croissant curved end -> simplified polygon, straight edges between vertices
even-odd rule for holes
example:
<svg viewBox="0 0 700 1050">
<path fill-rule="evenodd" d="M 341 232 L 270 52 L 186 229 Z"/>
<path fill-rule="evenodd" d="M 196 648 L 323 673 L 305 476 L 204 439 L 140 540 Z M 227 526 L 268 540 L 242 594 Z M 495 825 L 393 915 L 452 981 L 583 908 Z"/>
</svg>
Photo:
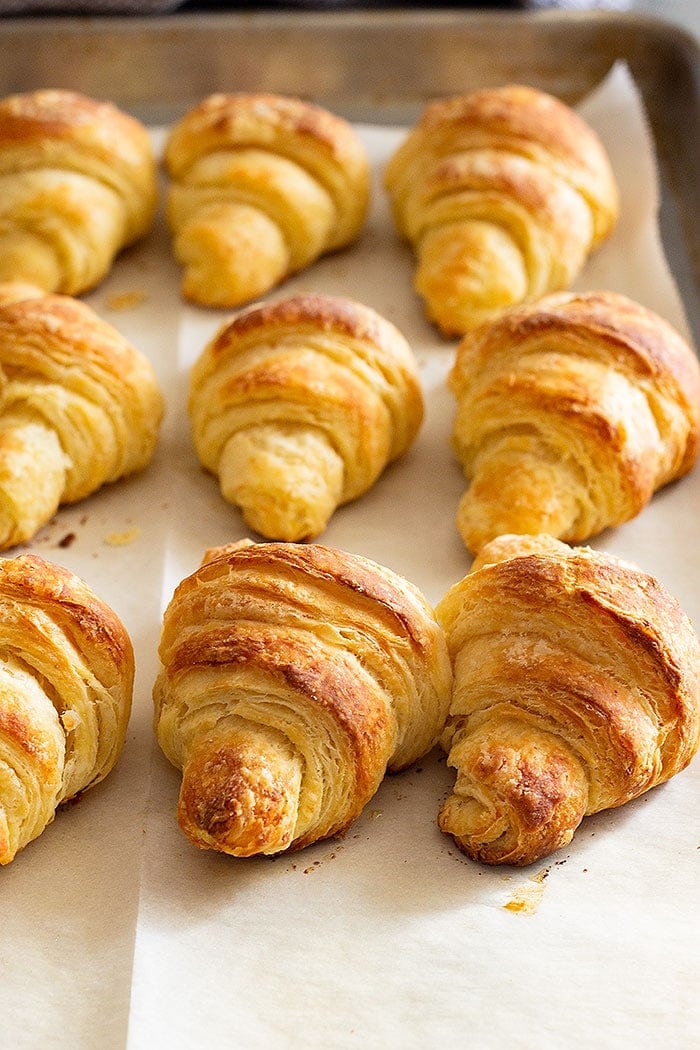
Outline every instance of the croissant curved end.
<svg viewBox="0 0 700 1050">
<path fill-rule="evenodd" d="M 241 857 L 279 852 L 289 847 L 294 836 L 302 777 L 302 762 L 280 735 L 257 725 L 252 733 L 237 727 L 214 730 L 196 741 L 183 768 L 183 776 L 178 807 L 178 820 L 183 831 L 194 845 Z"/>
<path fill-rule="evenodd" d="M 460 499 L 457 514 L 457 527 L 468 549 L 476 555 L 485 544 L 504 534 L 534 535 L 549 534 L 567 539 L 574 538 L 580 507 L 572 487 L 566 485 L 566 463 L 560 468 L 558 464 L 538 461 L 533 457 L 508 454 L 483 460 L 469 487 Z"/>
<path fill-rule="evenodd" d="M 179 262 L 186 267 L 181 291 L 186 299 L 213 307 L 236 307 L 266 293 L 284 279 L 290 268 L 289 251 L 279 228 L 260 210 L 244 205 L 229 203 L 219 203 L 199 210 L 178 232 L 175 243 L 175 253 Z"/>
<path fill-rule="evenodd" d="M 0 549 L 6 549 L 35 535 L 57 510 L 64 491 L 68 460 L 54 431 L 40 421 L 7 413 L 0 423 Z"/>
<path fill-rule="evenodd" d="M 227 501 L 240 506 L 248 526 L 267 538 L 292 542 L 313 539 L 324 530 L 333 513 L 342 500 L 344 476 L 343 461 L 322 432 L 300 427 L 278 425 L 250 427 L 233 435 L 224 448 L 219 466 L 221 493 Z"/>
<path fill-rule="evenodd" d="M 527 299 L 529 286 L 527 268 L 522 252 L 508 232 L 495 225 L 473 221 L 469 223 L 446 224 L 428 231 L 420 243 L 415 281 L 416 290 L 424 298 L 429 316 L 446 337 L 458 336 L 496 317 L 504 310 Z"/>
<path fill-rule="evenodd" d="M 39 236 L 29 231 L 13 231 L 8 232 L 0 237 L 0 281 L 7 283 L 21 277 L 22 281 L 50 292 L 58 291 L 62 287 L 63 273 L 57 253 L 51 244 L 45 241 Z"/>
<path fill-rule="evenodd" d="M 490 864 L 528 865 L 568 844 L 585 814 L 588 800 L 588 781 L 580 762 L 554 735 L 541 731 L 533 737 L 532 728 L 505 723 L 495 737 L 492 731 L 456 739 L 449 751 L 448 764 L 458 769 L 458 777 L 452 793 L 441 809 L 438 819 L 439 829 L 453 837 L 457 845 L 473 859 Z"/>
</svg>

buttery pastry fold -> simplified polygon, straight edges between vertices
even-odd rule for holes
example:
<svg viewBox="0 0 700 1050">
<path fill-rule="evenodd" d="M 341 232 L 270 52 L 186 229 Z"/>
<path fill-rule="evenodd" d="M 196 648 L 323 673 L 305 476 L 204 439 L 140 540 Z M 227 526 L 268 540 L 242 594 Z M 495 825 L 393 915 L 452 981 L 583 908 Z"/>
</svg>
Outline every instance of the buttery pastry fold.
<svg viewBox="0 0 700 1050">
<path fill-rule="evenodd" d="M 8 97 L 0 101 L 0 281 L 24 280 L 47 291 L 78 295 L 94 286 L 106 276 L 118 252 L 145 235 L 152 223 L 156 204 L 156 162 L 147 130 L 139 122 L 110 103 L 97 101 L 71 91 L 47 89 Z"/>
<path fill-rule="evenodd" d="M 288 541 L 315 538 L 323 531 L 336 507 L 359 496 L 372 486 L 386 466 L 410 447 L 423 419 L 423 401 L 417 365 L 408 344 L 396 328 L 369 308 L 348 300 L 308 295 L 248 308 L 224 325 L 203 352 L 191 371 L 189 405 L 195 451 L 204 467 L 218 477 L 224 498 L 241 507 L 247 525 L 267 538 Z"/>
<path fill-rule="evenodd" d="M 404 769 L 436 744 L 449 704 L 451 673 L 444 637 L 428 604 L 414 586 L 389 570 L 363 558 L 322 546 L 243 542 L 208 551 L 200 568 L 179 584 L 164 616 L 160 648 L 162 667 L 154 687 L 156 735 L 166 756 L 183 774 L 178 811 L 179 825 L 194 845 L 235 855 L 272 854 L 344 833 L 376 791 L 386 771 Z"/>
<path fill-rule="evenodd" d="M 416 289 L 425 302 L 427 313 L 446 336 L 457 336 L 495 317 L 506 308 L 568 287 L 583 267 L 589 255 L 611 232 L 618 214 L 618 188 L 606 154 L 596 134 L 573 110 L 552 96 L 526 86 L 510 85 L 432 102 L 387 164 L 385 179 L 398 232 L 413 245 L 417 256 Z"/>
<path fill-rule="evenodd" d="M 351 125 L 322 108 L 299 99 L 267 94 L 215 94 L 202 101 L 173 127 L 165 147 L 165 165 L 171 181 L 168 197 L 168 216 L 177 260 L 185 267 L 182 289 L 184 297 L 210 307 L 236 307 L 264 294 L 288 276 L 309 266 L 323 254 L 345 247 L 357 237 L 366 217 L 369 193 L 369 168 L 365 149 Z"/>
<path fill-rule="evenodd" d="M 83 499 L 105 484 L 144 468 L 150 460 L 156 444 L 164 404 L 151 362 L 115 329 L 99 318 L 87 305 L 70 297 L 46 294 L 31 286 L 10 282 L 0 286 L 0 550 L 30 538 L 52 517 L 59 505 Z"/>
<path fill-rule="evenodd" d="M 697 751 L 700 728 L 699 664 L 700 648 L 695 631 L 678 604 L 658 581 L 632 564 L 586 548 L 573 549 L 551 537 L 504 536 L 486 546 L 468 575 L 446 593 L 435 611 L 445 631 L 454 669 L 454 688 L 450 712 L 442 743 L 458 776 L 452 793 L 439 812 L 439 825 L 472 858 L 492 864 L 530 864 L 567 844 L 584 816 L 628 802 L 684 769 Z"/>
<path fill-rule="evenodd" d="M 686 474 L 697 460 L 700 411 L 700 368 L 693 350 L 666 321 L 628 298 L 608 292 L 582 294 L 558 293 L 530 306 L 521 306 L 462 338 L 448 383 L 458 403 L 451 442 L 470 485 L 459 505 L 457 524 L 466 545 L 473 553 L 498 534 L 546 532 L 566 541 L 581 541 L 637 516 L 658 488 Z"/>
<path fill-rule="evenodd" d="M 120 619 L 79 578 L 33 554 L 0 561 L 0 864 L 7 864 L 53 820 L 57 806 L 102 781 L 113 768 L 122 750 L 131 707 L 134 670 L 132 644 Z"/>
</svg>

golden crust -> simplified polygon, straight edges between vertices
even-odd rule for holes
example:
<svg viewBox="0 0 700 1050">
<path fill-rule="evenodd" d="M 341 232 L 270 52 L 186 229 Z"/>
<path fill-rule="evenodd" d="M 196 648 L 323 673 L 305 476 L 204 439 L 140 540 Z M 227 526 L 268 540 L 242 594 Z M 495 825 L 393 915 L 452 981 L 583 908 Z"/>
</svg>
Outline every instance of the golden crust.
<svg viewBox="0 0 700 1050">
<path fill-rule="evenodd" d="M 529 534 L 547 532 L 566 541 L 579 542 L 637 515 L 661 486 L 688 473 L 697 459 L 700 416 L 700 368 L 693 350 L 664 319 L 625 297 L 611 292 L 563 293 L 511 310 L 500 319 L 462 338 L 448 382 L 457 402 L 452 445 L 471 484 L 460 505 L 457 524 L 468 548 L 476 553 L 485 542 L 504 532 Z"/>
<path fill-rule="evenodd" d="M 371 798 L 387 770 L 406 767 L 432 747 L 442 728 L 449 700 L 450 670 L 444 638 L 426 601 L 412 585 L 389 570 L 360 557 L 315 545 L 242 543 L 208 551 L 200 568 L 177 587 L 164 617 L 160 649 L 162 668 L 154 689 L 156 733 L 166 756 L 184 773 L 177 819 L 194 844 L 240 856 L 300 848 L 321 838 L 343 833 Z"/>
<path fill-rule="evenodd" d="M 164 405 L 153 367 L 145 356 L 130 345 L 118 331 L 99 318 L 86 304 L 65 296 L 33 294 L 25 285 L 1 285 L 0 290 L 0 536 L 0 547 L 6 548 L 32 537 L 51 517 L 59 504 L 81 500 L 107 483 L 144 468 L 150 460 L 156 444 Z"/>
<path fill-rule="evenodd" d="M 172 181 L 168 198 L 168 217 L 175 237 L 174 254 L 185 267 L 183 294 L 187 298 L 208 306 L 235 307 L 266 293 L 290 274 L 306 268 L 321 255 L 345 246 L 357 237 L 366 217 L 369 195 L 369 165 L 364 147 L 350 124 L 324 109 L 299 99 L 267 94 L 215 94 L 202 101 L 173 127 L 165 147 L 165 164 Z"/>
<path fill-rule="evenodd" d="M 0 863 L 6 864 L 53 819 L 57 806 L 101 781 L 113 768 L 122 750 L 131 706 L 134 672 L 133 649 L 124 625 L 112 610 L 72 573 L 33 554 L 0 561 L 0 628 L 3 657 L 0 663 Z"/>
<path fill-rule="evenodd" d="M 278 131 L 288 137 L 283 139 L 293 157 L 306 139 L 316 148 L 321 148 L 342 167 L 356 168 L 355 175 L 360 176 L 365 170 L 365 161 L 362 153 L 358 152 L 356 135 L 351 126 L 341 118 L 316 105 L 296 98 L 263 93 L 249 94 L 231 94 L 217 93 L 205 99 L 186 114 L 172 130 L 166 145 L 165 164 L 173 177 L 182 177 L 203 154 L 231 145 L 246 146 L 268 144 Z"/>
<path fill-rule="evenodd" d="M 213 343 L 211 353 L 214 358 L 220 353 L 229 351 L 232 342 L 257 334 L 262 339 L 267 338 L 270 326 L 274 331 L 298 325 L 306 325 L 313 329 L 361 341 L 368 341 L 388 355 L 407 356 L 403 350 L 397 350 L 396 328 L 373 310 L 349 299 L 311 294 L 302 294 L 266 303 L 258 304 L 241 311 L 222 327 Z"/>
<path fill-rule="evenodd" d="M 31 602 L 50 608 L 52 618 L 68 636 L 80 635 L 80 646 L 90 653 L 90 663 L 108 688 L 119 683 L 123 677 L 123 670 L 133 659 L 130 640 L 120 619 L 110 607 L 93 593 L 84 581 L 62 566 L 50 563 L 37 554 L 25 554 L 17 557 L 0 559 L 0 582 L 2 589 L 3 601 L 12 603 Z"/>
<path fill-rule="evenodd" d="M 96 152 L 105 164 L 117 164 L 130 171 L 135 184 L 148 183 L 148 177 L 144 178 L 144 167 L 149 168 L 150 141 L 148 133 L 142 124 L 109 102 L 97 101 L 76 92 L 52 89 L 45 89 L 30 93 L 10 96 L 0 101 L 0 152 L 14 143 L 37 143 L 51 152 L 50 142 L 64 140 L 72 145 L 77 142 L 85 149 Z"/>
<path fill-rule="evenodd" d="M 44 292 L 35 285 L 29 283 L 17 281 L 8 281 L 4 282 L 0 282 L 0 306 L 5 306 L 10 304 L 28 299 L 39 298 L 43 297 Z"/>
<path fill-rule="evenodd" d="M 0 280 L 22 280 L 37 284 L 46 291 L 77 295 L 94 286 L 106 275 L 119 251 L 145 234 L 151 226 L 156 204 L 156 162 L 148 133 L 143 125 L 110 103 L 96 101 L 74 92 L 59 90 L 41 90 L 0 100 Z"/>
<path fill-rule="evenodd" d="M 550 537 L 504 536 L 487 545 L 469 575 L 449 590 L 435 611 L 445 631 L 455 671 L 453 698 L 443 743 L 458 774 L 454 792 L 441 811 L 439 824 L 470 856 L 488 863 L 530 864 L 569 842 L 584 815 L 624 804 L 684 769 L 696 753 L 700 734 L 699 645 L 695 631 L 675 599 L 654 578 L 633 565 L 587 548 L 573 549 Z"/>
<path fill-rule="evenodd" d="M 553 96 L 524 85 L 508 85 L 497 89 L 486 89 L 429 104 L 420 124 L 427 136 L 436 133 L 449 136 L 448 127 L 459 133 L 500 144 L 514 145 L 526 154 L 544 151 L 569 171 L 578 188 L 596 204 L 594 214 L 599 224 L 596 233 L 598 238 L 606 236 L 615 220 L 617 192 L 607 157 L 596 133 L 570 108 Z"/>
<path fill-rule="evenodd" d="M 203 352 L 191 371 L 189 405 L 195 449 L 204 467 L 218 476 L 224 497 L 241 507 L 247 524 L 266 538 L 290 541 L 314 538 L 322 532 L 336 507 L 358 497 L 372 486 L 386 466 L 410 448 L 423 419 L 423 400 L 417 366 L 409 346 L 397 328 L 368 308 L 348 300 L 308 295 L 248 308 L 222 327 Z"/>
<path fill-rule="evenodd" d="M 511 85 L 433 102 L 390 160 L 384 175 L 397 228 L 413 244 L 418 260 L 415 288 L 425 300 L 428 315 L 447 337 L 462 334 L 522 301 L 533 301 L 545 294 L 568 287 L 583 266 L 589 253 L 610 234 L 618 214 L 618 191 L 608 158 L 596 134 L 569 108 L 554 97 L 523 85 Z"/>
</svg>

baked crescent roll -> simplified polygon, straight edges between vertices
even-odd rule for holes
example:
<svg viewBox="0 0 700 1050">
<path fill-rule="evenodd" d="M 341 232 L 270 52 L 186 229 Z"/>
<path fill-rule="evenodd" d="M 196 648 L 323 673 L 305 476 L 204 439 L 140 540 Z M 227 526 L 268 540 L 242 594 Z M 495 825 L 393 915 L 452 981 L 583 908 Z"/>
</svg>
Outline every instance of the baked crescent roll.
<svg viewBox="0 0 700 1050">
<path fill-rule="evenodd" d="M 244 542 L 208 551 L 201 567 L 178 586 L 165 612 L 160 647 L 162 667 L 154 687 L 156 735 L 166 756 L 183 774 L 178 811 L 179 824 L 196 846 L 243 857 L 300 848 L 323 838 L 343 833 L 373 796 L 386 772 L 405 768 L 435 745 L 447 714 L 452 674 L 444 638 L 427 603 L 414 586 L 389 570 L 363 558 L 321 546 L 276 543 L 256 544 Z"/>
<path fill-rule="evenodd" d="M 439 813 L 439 825 L 471 858 L 491 864 L 530 864 L 569 843 L 583 817 L 630 801 L 687 767 L 697 749 L 700 726 L 699 666 L 700 648 L 694 629 L 676 601 L 658 581 L 635 566 L 587 548 L 572 549 L 553 538 L 505 536 L 485 546 L 469 575 L 449 590 L 435 610 L 446 634 L 454 669 L 454 689 L 449 717 L 442 742 L 458 775 L 453 791 Z"/>
<path fill-rule="evenodd" d="M 46 294 L 35 288 L 9 282 L 0 286 L 0 550 L 31 538 L 52 516 L 60 504 L 82 500 L 104 484 L 146 467 L 157 440 L 163 405 L 155 374 L 149 360 L 85 304 L 69 297 Z"/>
<path fill-rule="evenodd" d="M 618 214 L 618 189 L 606 154 L 595 132 L 571 109 L 552 96 L 526 86 L 511 85 L 433 102 L 393 155 L 384 174 L 397 229 L 413 246 L 419 261 L 414 286 L 425 302 L 428 315 L 447 337 L 458 335 L 497 316 L 503 309 L 568 287 L 582 268 L 591 251 L 611 232 Z"/>
<path fill-rule="evenodd" d="M 295 98 L 265 94 L 213 94 L 188 113 L 172 129 L 165 148 L 165 166 L 172 181 L 168 196 L 168 218 L 174 237 L 174 255 L 185 268 L 182 290 L 186 299 L 211 307 L 235 307 L 262 295 L 290 275 L 307 267 L 322 255 L 345 246 L 357 237 L 366 217 L 369 192 L 369 165 L 364 147 L 350 124 L 319 107 Z"/>
<path fill-rule="evenodd" d="M 133 649 L 125 627 L 113 611 L 94 595 L 88 586 L 70 572 L 35 555 L 0 560 L 0 841 L 0 864 L 8 864 L 26 844 L 37 837 L 53 819 L 58 806 L 103 780 L 114 766 L 122 750 L 131 707 L 134 672 Z"/>
<path fill-rule="evenodd" d="M 417 366 L 409 346 L 396 328 L 369 308 L 348 300 L 308 295 L 248 308 L 221 329 L 203 352 L 191 371 L 189 406 L 194 444 L 202 465 L 218 477 L 224 499 L 240 506 L 248 526 L 267 538 L 288 541 L 314 538 L 322 532 L 337 506 L 357 498 L 371 487 L 385 467 L 412 444 L 423 418 L 423 401 Z"/>
<path fill-rule="evenodd" d="M 148 133 L 143 125 L 111 104 L 96 101 L 74 92 L 62 90 L 42 90 L 5 98 L 0 103 L 0 281 L 24 280 L 47 291 L 78 295 L 96 285 L 108 273 L 118 252 L 145 234 L 151 226 L 156 204 L 156 163 Z"/>
<path fill-rule="evenodd" d="M 700 368 L 693 350 L 665 320 L 627 298 L 608 292 L 581 294 L 560 293 L 508 312 L 502 318 L 463 338 L 448 382 L 457 402 L 452 442 L 470 485 L 459 506 L 457 524 L 466 545 L 474 553 L 489 540 L 505 532 L 531 534 L 546 532 L 566 541 L 580 541 L 637 516 L 659 487 L 689 472 L 697 457 L 700 410 Z"/>
</svg>

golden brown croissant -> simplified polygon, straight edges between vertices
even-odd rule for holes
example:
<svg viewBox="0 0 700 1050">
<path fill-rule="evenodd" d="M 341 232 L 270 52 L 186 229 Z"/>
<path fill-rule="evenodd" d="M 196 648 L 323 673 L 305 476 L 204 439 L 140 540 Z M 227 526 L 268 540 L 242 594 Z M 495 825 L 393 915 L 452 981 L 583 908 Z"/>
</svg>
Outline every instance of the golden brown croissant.
<svg viewBox="0 0 700 1050">
<path fill-rule="evenodd" d="M 10 282 L 0 286 L 0 548 L 6 548 L 32 537 L 53 515 L 59 504 L 80 501 L 106 483 L 145 467 L 154 452 L 162 411 L 162 398 L 153 368 L 147 358 L 82 302 Z"/>
<path fill-rule="evenodd" d="M 530 87 L 512 85 L 433 102 L 391 158 L 384 175 L 398 231 L 413 245 L 419 263 L 414 286 L 425 301 L 428 315 L 446 336 L 459 335 L 498 315 L 503 309 L 568 287 L 583 266 L 590 252 L 611 232 L 618 214 L 618 189 L 606 154 L 595 132 L 561 101 Z"/>
<path fill-rule="evenodd" d="M 417 366 L 408 344 L 395 327 L 372 310 L 351 301 L 327 297 L 299 296 L 247 309 L 222 328 L 206 348 L 192 370 L 189 405 L 195 447 L 202 465 L 218 476 L 224 498 L 240 506 L 249 526 L 267 538 L 290 541 L 314 538 L 322 532 L 337 506 L 358 497 L 374 483 L 385 467 L 410 447 L 423 418 L 423 402 Z"/>
<path fill-rule="evenodd" d="M 430 608 L 415 587 L 391 571 L 358 556 L 315 545 L 243 543 L 208 551 L 201 567 L 179 585 L 165 613 L 160 649 L 162 668 L 154 688 L 156 734 L 166 756 L 183 773 L 178 812 L 180 826 L 195 845 L 239 856 L 275 853 L 343 833 L 375 793 L 386 771 L 404 769 L 434 745 L 445 722 L 452 676 L 444 638 Z"/>
<path fill-rule="evenodd" d="M 580 541 L 637 516 L 658 488 L 688 472 L 697 458 L 700 411 L 700 369 L 693 350 L 667 322 L 624 296 L 606 292 L 577 295 L 559 293 L 530 306 L 515 307 L 496 322 L 464 337 L 448 382 L 458 402 L 452 444 L 471 484 L 458 507 L 458 527 L 468 548 L 474 552 L 499 533 L 549 533 L 567 541 Z"/>
<path fill-rule="evenodd" d="M 345 246 L 357 237 L 365 219 L 369 192 L 369 168 L 366 152 L 354 129 L 340 118 L 315 105 L 293 98 L 264 94 L 211 95 L 184 116 L 172 130 L 166 144 L 165 163 L 172 182 L 168 197 L 168 219 L 175 238 L 174 249 L 177 260 L 185 267 L 182 292 L 187 299 L 212 307 L 235 307 L 264 294 L 289 275 L 309 266 L 321 255 Z"/>
<path fill-rule="evenodd" d="M 123 746 L 131 707 L 134 670 L 132 644 L 120 619 L 75 575 L 32 554 L 12 559 L 0 559 L 0 838 L 0 864 L 7 864 L 53 820 L 57 806 L 102 781 L 115 765 Z"/>
<path fill-rule="evenodd" d="M 435 611 L 445 630 L 454 667 L 453 700 L 442 743 L 457 774 L 454 791 L 440 810 L 439 825 L 472 858 L 489 863 L 529 864 L 569 843 L 583 816 L 626 803 L 685 768 L 697 750 L 700 727 L 699 663 L 700 645 L 688 618 L 658 581 L 631 564 L 587 548 L 572 549 L 553 538 L 505 536 L 486 546 L 469 574 L 447 592 Z"/>
<path fill-rule="evenodd" d="M 98 102 L 72 91 L 44 90 L 8 97 L 0 102 L 0 281 L 25 280 L 47 291 L 77 295 L 94 286 L 106 275 L 120 250 L 143 236 L 151 226 L 156 204 L 156 164 L 148 133 L 140 123 L 108 102 Z"/>
</svg>

